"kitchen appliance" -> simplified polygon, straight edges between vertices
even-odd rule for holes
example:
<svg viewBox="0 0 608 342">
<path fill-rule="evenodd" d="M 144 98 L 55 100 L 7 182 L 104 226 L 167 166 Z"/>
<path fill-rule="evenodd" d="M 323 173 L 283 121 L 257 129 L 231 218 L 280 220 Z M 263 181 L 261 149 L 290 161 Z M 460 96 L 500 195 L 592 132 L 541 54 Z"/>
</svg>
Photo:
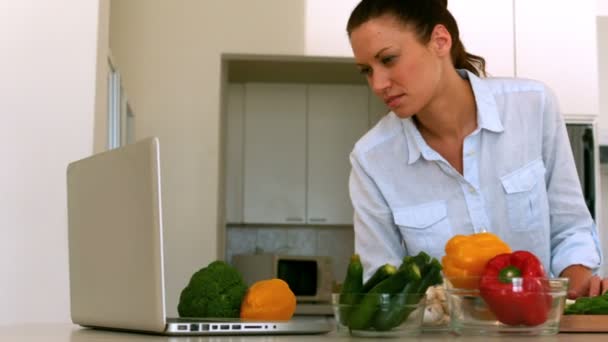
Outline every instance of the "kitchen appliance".
<svg viewBox="0 0 608 342">
<path fill-rule="evenodd" d="M 586 203 L 592 217 L 595 219 L 596 215 L 595 208 L 596 199 L 595 164 L 595 148 L 593 128 L 592 124 L 580 124 L 568 123 L 566 126 L 570 142 L 577 171 Z"/>
<path fill-rule="evenodd" d="M 279 278 L 287 282 L 290 288 L 295 294 L 298 303 L 330 303 L 333 284 L 332 263 L 331 258 L 327 256 L 300 256 L 264 253 L 262 254 L 246 254 L 234 255 L 232 259 L 232 263 L 242 275 L 246 283 L 250 285 L 256 281 L 273 278 Z"/>
</svg>

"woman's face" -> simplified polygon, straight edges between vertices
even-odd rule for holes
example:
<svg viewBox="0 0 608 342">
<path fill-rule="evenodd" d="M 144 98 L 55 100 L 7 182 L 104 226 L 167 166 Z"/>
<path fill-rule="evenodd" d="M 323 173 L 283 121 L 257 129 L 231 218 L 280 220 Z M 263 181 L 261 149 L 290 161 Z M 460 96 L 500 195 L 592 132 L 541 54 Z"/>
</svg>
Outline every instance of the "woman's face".
<svg viewBox="0 0 608 342">
<path fill-rule="evenodd" d="M 400 23 L 392 16 L 387 15 L 369 20 L 351 32 L 350 41 L 357 65 L 362 73 L 366 75 L 369 85 L 377 96 L 381 98 L 390 109 L 399 117 L 406 118 L 423 111 L 429 104 L 437 91 L 442 73 L 441 60 L 433 46 L 433 37 L 428 44 L 420 43 L 414 31 Z"/>
</svg>

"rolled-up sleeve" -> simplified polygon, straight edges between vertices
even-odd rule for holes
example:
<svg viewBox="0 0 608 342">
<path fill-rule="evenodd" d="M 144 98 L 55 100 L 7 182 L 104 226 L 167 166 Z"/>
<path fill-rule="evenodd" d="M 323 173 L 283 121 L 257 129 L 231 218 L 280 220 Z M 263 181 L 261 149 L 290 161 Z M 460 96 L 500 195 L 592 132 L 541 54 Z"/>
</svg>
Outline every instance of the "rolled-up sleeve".
<svg viewBox="0 0 608 342">
<path fill-rule="evenodd" d="M 401 243 L 402 238 L 395 225 L 391 211 L 376 184 L 366 172 L 359 158 L 352 152 L 350 158 L 352 167 L 349 179 L 349 191 L 354 210 L 355 252 L 359 254 L 364 268 L 364 279 L 368 279 L 379 266 L 388 263 L 399 266 L 406 253 Z"/>
<path fill-rule="evenodd" d="M 543 159 L 547 169 L 546 178 L 550 212 L 551 235 L 551 272 L 555 275 L 559 275 L 568 266 L 578 264 L 591 268 L 596 273 L 602 261 L 602 253 L 595 224 L 585 203 L 575 165 L 565 124 L 560 114 L 555 97 L 549 88 L 545 88 L 545 94 L 543 116 L 544 123 L 543 142 Z"/>
</svg>

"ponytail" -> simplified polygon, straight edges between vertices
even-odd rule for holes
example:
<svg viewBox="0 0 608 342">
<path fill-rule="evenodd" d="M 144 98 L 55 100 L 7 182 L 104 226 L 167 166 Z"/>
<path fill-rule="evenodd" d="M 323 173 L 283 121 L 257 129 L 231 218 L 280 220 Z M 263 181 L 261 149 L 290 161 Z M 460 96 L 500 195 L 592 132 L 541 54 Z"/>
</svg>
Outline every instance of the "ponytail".
<svg viewBox="0 0 608 342">
<path fill-rule="evenodd" d="M 464 46 L 459 38 L 453 39 L 452 47 L 450 52 L 453 64 L 456 69 L 465 69 L 469 71 L 479 77 L 486 77 L 487 75 L 485 68 L 486 63 L 483 57 L 466 52 Z"/>
</svg>

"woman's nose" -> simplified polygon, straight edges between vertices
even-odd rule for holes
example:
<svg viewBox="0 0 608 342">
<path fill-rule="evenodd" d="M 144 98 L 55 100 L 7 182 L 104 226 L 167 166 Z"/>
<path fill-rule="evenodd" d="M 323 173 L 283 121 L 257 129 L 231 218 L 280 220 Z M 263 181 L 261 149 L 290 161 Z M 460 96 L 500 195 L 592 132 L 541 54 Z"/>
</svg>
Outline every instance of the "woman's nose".
<svg viewBox="0 0 608 342">
<path fill-rule="evenodd" d="M 371 89 L 377 94 L 381 94 L 385 92 L 390 86 L 390 79 L 386 73 L 382 71 L 374 71 L 370 76 L 368 80 L 370 84 Z"/>
</svg>

